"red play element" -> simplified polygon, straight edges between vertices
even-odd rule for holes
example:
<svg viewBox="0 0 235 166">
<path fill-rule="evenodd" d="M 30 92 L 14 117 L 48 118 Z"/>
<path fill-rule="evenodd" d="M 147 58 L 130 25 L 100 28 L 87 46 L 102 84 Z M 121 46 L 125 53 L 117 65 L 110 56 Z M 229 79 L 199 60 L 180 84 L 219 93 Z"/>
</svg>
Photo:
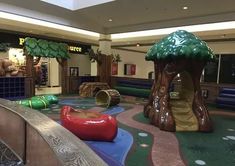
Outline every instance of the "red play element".
<svg viewBox="0 0 235 166">
<path fill-rule="evenodd" d="M 86 140 L 107 141 L 111 141 L 116 137 L 117 133 L 117 123 L 116 119 L 109 115 L 95 112 L 87 111 L 76 110 L 69 106 L 64 106 L 61 110 L 60 118 L 61 118 L 62 125 L 73 133 L 81 139 Z"/>
<path fill-rule="evenodd" d="M 112 68 L 111 66 L 112 71 L 112 75 L 117 75 L 118 73 L 118 63 L 112 63 Z"/>
</svg>

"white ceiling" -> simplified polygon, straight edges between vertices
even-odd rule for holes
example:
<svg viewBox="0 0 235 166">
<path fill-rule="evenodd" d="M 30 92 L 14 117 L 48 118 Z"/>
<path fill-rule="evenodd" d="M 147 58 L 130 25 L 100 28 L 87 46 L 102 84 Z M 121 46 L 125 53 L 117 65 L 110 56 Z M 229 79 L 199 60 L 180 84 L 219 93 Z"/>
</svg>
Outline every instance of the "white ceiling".
<svg viewBox="0 0 235 166">
<path fill-rule="evenodd" d="M 48 4 L 39 0 L 0 0 L 0 11 L 5 11 L 11 13 L 56 23 L 105 34 L 109 34 L 126 32 L 153 29 L 196 24 L 217 22 L 226 21 L 235 21 L 235 0 L 151 0 L 118 0 L 103 4 L 85 8 L 73 11 L 56 6 Z M 6 29 L 10 30 L 49 36 L 69 39 L 72 40 L 78 40 L 90 43 L 98 43 L 98 41 L 80 35 L 53 29 L 27 24 L 23 24 L 19 22 L 0 19 L 0 29 Z M 222 35 L 226 33 L 225 38 L 234 38 L 235 30 L 230 30 L 228 31 L 220 31 L 199 33 L 198 35 L 204 39 L 216 39 L 221 38 Z M 163 36 L 153 36 L 146 38 L 140 38 L 124 40 L 113 42 L 113 45 L 132 45 L 138 42 L 141 43 L 152 43 Z M 182 10 L 183 6 L 188 6 L 188 10 Z M 108 21 L 111 17 L 112 22 Z"/>
</svg>

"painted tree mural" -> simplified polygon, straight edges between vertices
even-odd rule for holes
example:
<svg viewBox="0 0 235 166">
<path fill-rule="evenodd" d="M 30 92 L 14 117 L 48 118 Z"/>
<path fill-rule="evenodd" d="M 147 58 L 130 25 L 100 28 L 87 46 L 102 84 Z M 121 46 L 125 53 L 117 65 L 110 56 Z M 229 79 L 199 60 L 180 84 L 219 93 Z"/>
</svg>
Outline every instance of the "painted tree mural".
<svg viewBox="0 0 235 166">
<path fill-rule="evenodd" d="M 201 40 L 193 34 L 183 30 L 179 30 L 167 36 L 153 46 L 148 52 L 146 56 L 146 60 L 154 62 L 155 75 L 155 79 L 149 99 L 149 102 L 145 105 L 144 110 L 144 115 L 150 118 L 151 123 L 157 126 L 162 130 L 171 131 L 175 131 L 175 121 L 172 112 L 170 104 L 169 87 L 172 81 L 177 74 L 184 71 L 188 72 L 192 79 L 193 84 L 194 88 L 194 96 L 192 106 L 192 110 L 196 117 L 198 121 L 198 130 L 200 131 L 207 132 L 212 131 L 212 123 L 205 105 L 201 94 L 200 81 L 201 74 L 205 65 L 207 61 L 215 59 L 215 57 L 212 51 L 205 42 Z"/>
</svg>

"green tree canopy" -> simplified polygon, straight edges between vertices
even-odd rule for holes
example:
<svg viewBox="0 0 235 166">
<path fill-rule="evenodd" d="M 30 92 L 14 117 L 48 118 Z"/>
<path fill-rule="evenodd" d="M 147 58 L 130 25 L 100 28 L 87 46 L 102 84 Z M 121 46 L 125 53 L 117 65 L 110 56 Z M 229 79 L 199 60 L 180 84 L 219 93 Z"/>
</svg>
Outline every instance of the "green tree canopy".
<svg viewBox="0 0 235 166">
<path fill-rule="evenodd" d="M 204 41 L 201 40 L 193 34 L 188 32 L 184 30 L 181 30 L 174 32 L 165 37 L 157 43 L 154 44 L 149 50 L 146 55 L 145 59 L 149 61 L 151 60 L 152 61 L 160 59 L 168 59 L 187 58 L 200 59 L 207 60 L 211 60 L 215 58 L 215 57 L 212 51 L 207 45 Z"/>
<path fill-rule="evenodd" d="M 62 58 L 66 59 L 69 58 L 68 47 L 68 45 L 64 43 L 58 43 L 41 39 L 38 40 L 34 38 L 30 38 L 29 37 L 25 38 L 25 45 L 26 51 L 27 51 L 29 55 L 37 57 L 41 57 L 56 58 Z"/>
</svg>

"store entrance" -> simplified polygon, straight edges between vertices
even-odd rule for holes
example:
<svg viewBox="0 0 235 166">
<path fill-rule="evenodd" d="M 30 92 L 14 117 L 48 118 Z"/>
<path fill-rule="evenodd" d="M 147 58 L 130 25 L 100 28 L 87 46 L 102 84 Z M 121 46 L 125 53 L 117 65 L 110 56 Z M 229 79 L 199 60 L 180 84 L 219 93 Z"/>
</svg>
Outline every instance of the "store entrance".
<svg viewBox="0 0 235 166">
<path fill-rule="evenodd" d="M 59 75 L 59 65 L 55 58 L 41 58 L 38 64 L 36 65 L 34 65 L 35 73 L 35 95 L 50 94 L 61 94 L 61 88 L 59 80 L 60 80 Z"/>
<path fill-rule="evenodd" d="M 59 71 L 59 65 L 55 58 L 47 58 L 41 57 L 38 63 L 34 65 L 35 85 L 35 95 L 48 94 L 61 94 L 60 78 Z M 14 48 L 10 48 L 8 52 L 4 54 L 4 57 L 2 54 L 2 57 L 10 60 L 15 68 L 18 70 L 16 71 L 22 71 L 22 76 L 26 76 L 25 70 L 26 64 L 26 60 L 23 51 L 23 49 Z M 35 56 L 34 60 L 38 59 Z"/>
</svg>

